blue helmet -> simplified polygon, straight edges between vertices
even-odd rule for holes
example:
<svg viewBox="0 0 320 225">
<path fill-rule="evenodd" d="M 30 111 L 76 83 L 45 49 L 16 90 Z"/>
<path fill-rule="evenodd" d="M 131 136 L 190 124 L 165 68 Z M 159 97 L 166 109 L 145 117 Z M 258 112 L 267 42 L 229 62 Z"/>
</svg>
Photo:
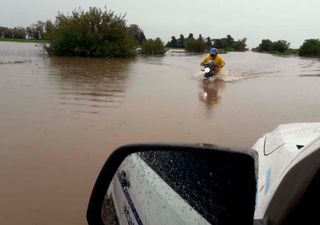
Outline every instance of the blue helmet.
<svg viewBox="0 0 320 225">
<path fill-rule="evenodd" d="M 210 55 L 214 55 L 218 54 L 218 50 L 215 48 L 211 48 L 209 53 Z"/>
</svg>

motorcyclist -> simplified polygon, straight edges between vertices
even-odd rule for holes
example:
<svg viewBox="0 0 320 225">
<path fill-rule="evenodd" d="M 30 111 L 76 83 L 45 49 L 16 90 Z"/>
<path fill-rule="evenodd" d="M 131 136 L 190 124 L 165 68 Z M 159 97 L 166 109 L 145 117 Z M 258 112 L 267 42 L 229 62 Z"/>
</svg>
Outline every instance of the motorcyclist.
<svg viewBox="0 0 320 225">
<path fill-rule="evenodd" d="M 215 74 L 219 74 L 222 67 L 224 67 L 225 63 L 221 56 L 219 55 L 218 54 L 218 50 L 215 48 L 211 48 L 208 55 L 203 58 L 200 64 L 202 67 L 205 63 L 212 62 L 214 63 L 214 70 Z"/>
</svg>

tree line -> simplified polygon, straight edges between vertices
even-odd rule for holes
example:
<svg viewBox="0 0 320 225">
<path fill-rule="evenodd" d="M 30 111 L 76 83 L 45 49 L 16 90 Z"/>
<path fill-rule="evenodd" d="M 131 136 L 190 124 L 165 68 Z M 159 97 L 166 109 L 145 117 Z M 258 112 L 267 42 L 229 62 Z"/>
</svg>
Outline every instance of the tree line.
<svg viewBox="0 0 320 225">
<path fill-rule="evenodd" d="M 220 52 L 235 51 L 247 51 L 246 37 L 237 41 L 230 35 L 220 38 L 203 37 L 200 33 L 196 39 L 191 32 L 185 39 L 184 34 L 180 34 L 179 38 L 172 36 L 165 46 L 160 38 L 152 39 L 147 39 L 142 29 L 137 24 L 126 25 L 125 15 L 117 15 L 110 10 L 92 7 L 87 11 L 78 9 L 69 14 L 58 13 L 55 21 L 38 21 L 25 28 L 20 26 L 12 28 L 4 27 L 0 27 L 0 38 L 30 39 L 37 40 L 48 40 L 49 44 L 45 48 L 49 54 L 61 56 L 113 57 L 126 57 L 136 55 L 138 48 L 142 54 L 157 54 L 162 55 L 166 52 L 167 48 L 179 48 L 191 52 L 204 52 L 213 47 L 218 48 Z M 259 45 L 252 51 L 262 52 L 288 54 L 298 54 L 301 56 L 320 56 L 320 43 L 319 39 L 306 39 L 299 49 L 290 49 L 290 43 L 284 40 L 272 41 L 268 39 L 263 39 Z"/>
<path fill-rule="evenodd" d="M 12 28 L 4 27 L 0 27 L 0 38 L 9 38 L 22 39 L 26 39 L 41 40 L 46 39 L 46 35 L 53 23 L 49 20 L 45 22 L 41 21 L 38 21 L 34 23 L 29 26 L 25 27 L 20 26 Z"/>
<path fill-rule="evenodd" d="M 246 51 L 247 47 L 246 43 L 247 39 L 245 38 L 244 38 L 240 40 L 234 40 L 234 39 L 231 35 L 227 35 L 226 37 L 218 39 L 213 39 L 209 37 L 203 38 L 201 34 L 199 34 L 198 38 L 194 38 L 193 34 L 191 32 L 187 38 L 185 38 L 183 34 L 180 34 L 179 38 L 172 36 L 170 41 L 166 43 L 166 47 L 172 48 L 176 48 L 185 49 L 186 51 L 193 52 L 202 52 L 206 51 L 211 48 L 214 47 L 223 51 L 223 52 L 228 51 Z"/>
<path fill-rule="evenodd" d="M 45 46 L 45 50 L 51 55 L 64 56 L 105 57 L 130 57 L 136 55 L 138 46 L 142 48 L 141 54 L 164 54 L 166 49 L 161 39 L 146 39 L 144 32 L 138 25 L 134 24 L 127 26 L 124 15 L 117 15 L 112 11 L 105 8 L 103 9 L 92 7 L 87 11 L 80 9 L 75 10 L 70 14 L 58 13 L 55 22 L 49 20 L 45 22 L 40 21 L 25 28 L 21 27 L 10 28 L 4 27 L 0 27 L 0 38 L 32 39 L 37 40 L 46 39 L 50 43 Z"/>
<path fill-rule="evenodd" d="M 274 41 L 274 42 L 268 39 L 263 39 L 259 45 L 259 46 L 251 50 L 261 52 L 276 53 L 274 54 L 281 53 L 287 53 L 290 48 L 290 43 L 286 42 L 288 41 L 282 40 Z"/>
<path fill-rule="evenodd" d="M 58 24 L 54 24 L 51 20 L 48 20 L 44 22 L 39 20 L 31 25 L 26 27 L 19 26 L 14 28 L 4 27 L 0 26 L 0 38 L 26 39 L 40 40 L 44 40 L 49 39 L 49 38 L 48 34 L 54 30 Z M 144 33 L 139 26 L 135 24 L 132 24 L 127 27 L 129 35 L 135 39 L 139 44 L 146 40 Z"/>
<path fill-rule="evenodd" d="M 290 43 L 284 40 L 272 41 L 268 39 L 263 39 L 260 44 L 255 48 L 251 50 L 258 52 L 263 52 L 276 54 L 280 53 L 281 54 L 297 54 L 301 56 L 312 56 L 319 57 L 320 55 L 320 40 L 318 39 L 309 39 L 305 40 L 303 44 L 298 48 L 300 49 L 294 49 L 290 48 Z"/>
</svg>

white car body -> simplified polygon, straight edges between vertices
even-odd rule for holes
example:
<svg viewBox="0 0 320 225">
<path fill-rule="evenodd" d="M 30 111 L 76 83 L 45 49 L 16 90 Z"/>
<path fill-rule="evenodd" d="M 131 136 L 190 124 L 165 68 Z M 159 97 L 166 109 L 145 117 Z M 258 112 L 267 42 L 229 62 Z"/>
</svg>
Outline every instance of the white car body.
<svg viewBox="0 0 320 225">
<path fill-rule="evenodd" d="M 280 125 L 273 131 L 265 135 L 257 141 L 253 147 L 259 153 L 259 169 L 257 193 L 255 215 L 255 219 L 262 219 L 264 223 L 281 224 L 288 212 L 300 199 L 314 175 L 318 171 L 320 163 L 320 123 L 293 123 Z"/>
</svg>

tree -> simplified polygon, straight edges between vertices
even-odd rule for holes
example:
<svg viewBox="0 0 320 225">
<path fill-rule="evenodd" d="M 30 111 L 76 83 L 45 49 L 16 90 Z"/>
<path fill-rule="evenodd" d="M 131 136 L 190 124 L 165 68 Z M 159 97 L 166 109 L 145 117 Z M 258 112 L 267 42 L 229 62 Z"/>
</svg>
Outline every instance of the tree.
<svg viewBox="0 0 320 225">
<path fill-rule="evenodd" d="M 206 46 L 207 44 L 208 48 L 211 48 L 213 43 L 212 42 L 211 38 L 209 37 L 207 37 L 206 40 Z"/>
<path fill-rule="evenodd" d="M 6 27 L 1 27 L 0 25 L 0 36 L 1 38 L 5 38 L 7 29 Z"/>
<path fill-rule="evenodd" d="M 144 41 L 146 40 L 143 30 L 137 25 L 135 24 L 131 24 L 128 28 L 128 32 L 131 37 L 136 40 L 138 44 L 140 44 Z"/>
<path fill-rule="evenodd" d="M 44 35 L 45 25 L 45 23 L 41 21 L 37 21 L 37 23 L 31 25 L 26 28 L 26 32 L 28 37 L 35 40 L 43 39 Z"/>
<path fill-rule="evenodd" d="M 231 47 L 233 45 L 234 39 L 230 36 L 232 35 L 227 35 L 226 40 L 225 38 L 227 45 L 227 47 Z"/>
<path fill-rule="evenodd" d="M 320 40 L 318 39 L 306 39 L 303 44 L 299 49 L 299 55 L 302 56 L 316 56 L 320 57 Z"/>
<path fill-rule="evenodd" d="M 194 39 L 193 34 L 194 33 L 189 33 L 189 35 L 187 39 Z"/>
<path fill-rule="evenodd" d="M 260 52 L 268 52 L 272 51 L 272 41 L 268 39 L 263 39 L 261 43 L 259 45 L 257 49 Z"/>
<path fill-rule="evenodd" d="M 25 39 L 26 37 L 26 29 L 22 27 L 16 27 L 12 29 L 12 38 Z"/>
<path fill-rule="evenodd" d="M 196 43 L 197 43 L 197 50 L 198 52 L 202 52 L 206 50 L 208 48 L 207 44 L 201 34 L 199 34 L 199 36 Z"/>
<path fill-rule="evenodd" d="M 44 25 L 44 29 L 45 31 L 43 36 L 45 36 L 42 38 L 46 39 L 49 39 L 49 34 L 55 29 L 55 25 L 53 24 L 51 20 L 47 20 Z"/>
<path fill-rule="evenodd" d="M 142 43 L 142 54 L 153 55 L 163 55 L 166 51 L 165 47 L 161 39 L 160 38 L 156 38 L 155 40 L 150 39 Z"/>
<path fill-rule="evenodd" d="M 0 25 L 0 38 L 3 38 L 4 36 L 5 31 L 5 27 L 1 27 Z"/>
<path fill-rule="evenodd" d="M 115 14 L 114 12 L 106 9 L 102 10 L 95 7 L 90 7 L 88 11 L 84 11 L 80 9 L 73 11 L 71 15 L 65 15 L 60 12 L 56 18 L 54 29 L 49 34 L 50 45 L 47 49 L 48 53 L 50 54 L 62 56 L 76 56 L 99 57 L 126 57 L 134 55 L 136 52 L 136 44 L 133 38 L 129 35 L 124 16 Z"/>
<path fill-rule="evenodd" d="M 213 40 L 213 47 L 220 49 L 232 49 L 232 47 L 234 40 L 230 35 L 227 35 L 226 38 L 216 39 Z"/>
<path fill-rule="evenodd" d="M 246 48 L 246 44 L 247 38 L 243 38 L 242 40 L 234 41 L 233 42 L 232 47 L 234 51 L 244 51 L 248 50 Z"/>
<path fill-rule="evenodd" d="M 13 38 L 13 33 L 12 29 L 11 29 L 7 27 L 3 27 L 2 36 L 5 38 Z"/>
<path fill-rule="evenodd" d="M 287 51 L 289 49 L 290 43 L 286 42 L 288 41 L 282 40 L 278 40 L 280 41 L 273 42 L 272 45 L 272 51 L 283 53 Z"/>
<path fill-rule="evenodd" d="M 280 53 L 284 53 L 288 51 L 289 49 L 290 43 L 284 40 L 280 40 L 273 42 L 271 40 L 267 39 L 263 39 L 259 45 L 255 50 L 256 50 L 259 52 L 263 52 Z"/>
<path fill-rule="evenodd" d="M 185 47 L 186 51 L 193 52 L 204 52 L 207 48 L 207 47 L 206 43 L 200 33 L 199 37 L 196 39 L 194 39 L 192 34 L 190 34 L 186 41 L 186 45 Z"/>
<path fill-rule="evenodd" d="M 183 35 L 181 33 L 180 36 L 177 42 L 177 47 L 180 48 L 185 48 L 185 39 Z"/>
<path fill-rule="evenodd" d="M 172 40 L 168 42 L 167 47 L 172 48 L 177 48 L 178 46 L 177 40 L 176 40 L 175 36 L 172 36 L 171 39 Z"/>
</svg>

